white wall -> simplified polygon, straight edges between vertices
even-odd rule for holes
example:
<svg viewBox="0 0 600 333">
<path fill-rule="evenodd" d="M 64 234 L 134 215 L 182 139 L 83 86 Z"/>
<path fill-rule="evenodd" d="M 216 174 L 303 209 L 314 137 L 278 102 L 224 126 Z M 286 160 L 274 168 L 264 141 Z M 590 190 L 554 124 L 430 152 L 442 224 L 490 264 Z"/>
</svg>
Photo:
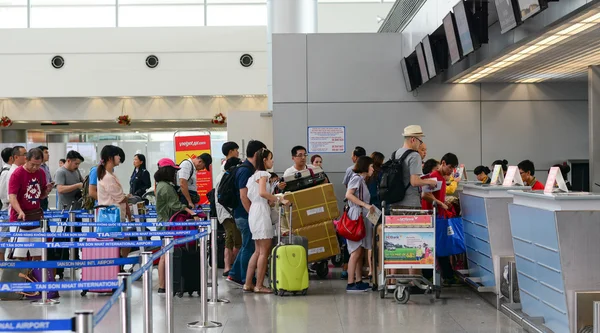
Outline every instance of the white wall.
<svg viewBox="0 0 600 333">
<path fill-rule="evenodd" d="M 393 1 L 385 3 L 349 3 L 345 4 L 333 3 L 320 3 L 318 7 L 318 33 L 347 33 L 370 32 L 377 32 L 380 24 L 377 21 L 377 16 L 384 18 L 386 17 L 393 5 Z"/>
<path fill-rule="evenodd" d="M 155 96 L 267 94 L 267 84 L 266 27 L 187 27 L 181 28 L 109 28 L 69 29 L 0 29 L 0 72 L 4 79 L 0 81 L 0 97 Z M 160 58 L 160 65 L 153 70 L 145 66 L 145 58 L 152 53 Z M 254 56 L 253 67 L 245 68 L 240 65 L 239 57 L 246 52 Z M 49 62 L 54 55 L 62 55 L 65 59 L 65 66 L 59 70 L 53 68 Z"/>
</svg>

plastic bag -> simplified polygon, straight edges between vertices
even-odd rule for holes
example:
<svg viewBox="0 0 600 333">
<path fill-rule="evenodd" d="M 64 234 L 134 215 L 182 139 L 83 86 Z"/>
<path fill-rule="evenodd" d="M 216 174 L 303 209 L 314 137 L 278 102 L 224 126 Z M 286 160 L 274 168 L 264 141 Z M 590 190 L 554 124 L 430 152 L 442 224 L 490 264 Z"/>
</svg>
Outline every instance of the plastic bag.
<svg viewBox="0 0 600 333">
<path fill-rule="evenodd" d="M 118 223 L 122 222 L 121 217 L 120 208 L 116 206 L 109 206 L 107 207 L 102 207 L 98 209 L 97 213 L 96 222 L 111 223 Z M 100 232 L 104 233 L 111 232 L 121 232 L 123 228 L 119 227 L 97 227 L 95 232 Z"/>
<path fill-rule="evenodd" d="M 463 226 L 462 222 L 462 218 L 458 217 L 459 218 L 439 219 L 436 222 L 436 248 L 435 246 L 436 256 L 441 257 L 449 256 L 459 254 L 466 252 L 466 247 L 465 247 Z"/>
</svg>

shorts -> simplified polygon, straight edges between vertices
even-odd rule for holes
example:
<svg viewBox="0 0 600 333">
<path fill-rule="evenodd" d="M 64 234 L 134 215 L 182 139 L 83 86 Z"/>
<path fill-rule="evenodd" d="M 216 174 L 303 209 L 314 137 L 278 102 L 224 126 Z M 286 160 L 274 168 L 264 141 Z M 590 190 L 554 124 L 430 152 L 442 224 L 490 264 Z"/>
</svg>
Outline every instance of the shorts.
<svg viewBox="0 0 600 333">
<path fill-rule="evenodd" d="M 225 248 L 232 250 L 233 248 L 237 248 L 237 249 L 241 248 L 242 244 L 242 238 L 241 233 L 236 226 L 234 218 L 227 218 L 222 224 L 226 232 L 225 237 Z"/>
<path fill-rule="evenodd" d="M 32 257 L 41 257 L 42 253 L 42 248 L 16 248 L 14 252 L 14 258 L 27 258 L 28 254 Z M 34 238 L 20 237 L 15 242 L 21 243 L 21 242 L 25 243 L 34 242 L 44 242 L 44 238 Z M 37 228 L 33 229 L 24 231 L 25 232 L 42 232 L 42 228 Z"/>
</svg>

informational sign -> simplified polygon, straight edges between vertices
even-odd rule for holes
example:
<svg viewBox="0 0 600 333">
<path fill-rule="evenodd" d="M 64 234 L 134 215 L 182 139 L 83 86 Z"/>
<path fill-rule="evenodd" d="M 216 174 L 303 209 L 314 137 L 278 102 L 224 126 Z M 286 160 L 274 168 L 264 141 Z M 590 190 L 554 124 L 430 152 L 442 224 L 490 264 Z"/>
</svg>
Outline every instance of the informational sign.
<svg viewBox="0 0 600 333">
<path fill-rule="evenodd" d="M 493 170 L 491 179 L 490 184 L 493 185 L 499 185 L 503 184 L 504 180 L 504 176 L 502 168 L 502 166 L 498 164 L 496 165 L 495 165 Z"/>
<path fill-rule="evenodd" d="M 507 172 L 506 176 L 502 185 L 506 187 L 512 186 L 515 185 L 519 185 L 523 186 L 524 184 L 517 166 L 509 166 Z"/>
<path fill-rule="evenodd" d="M 545 185 L 544 192 L 545 193 L 550 194 L 548 193 L 553 193 L 555 184 L 559 185 L 558 186 L 558 189 L 563 192 L 568 192 L 568 189 L 559 167 L 552 167 L 549 172 L 547 180 Z"/>
<path fill-rule="evenodd" d="M 399 215 L 391 215 L 386 217 L 385 223 L 386 227 L 404 227 L 417 228 L 415 227 L 424 228 L 433 228 L 432 217 L 433 216 L 425 215 L 401 216 Z"/>
<path fill-rule="evenodd" d="M 207 134 L 203 135 L 179 136 L 174 137 L 175 145 L 175 162 L 178 164 L 189 158 L 193 159 L 204 153 L 211 154 L 211 139 L 210 135 Z M 208 204 L 208 200 L 206 195 L 212 188 L 212 174 L 210 170 L 203 170 L 196 173 L 197 191 L 200 197 L 200 201 L 199 204 Z"/>
<path fill-rule="evenodd" d="M 412 230 L 392 229 L 389 233 L 386 229 L 384 243 L 384 265 L 411 265 L 416 267 L 425 268 L 429 266 L 433 267 L 435 251 L 434 252 L 435 234 L 433 231 L 424 231 Z"/>
<path fill-rule="evenodd" d="M 308 149 L 309 153 L 346 153 L 345 132 L 345 126 L 310 126 L 308 129 Z"/>
</svg>

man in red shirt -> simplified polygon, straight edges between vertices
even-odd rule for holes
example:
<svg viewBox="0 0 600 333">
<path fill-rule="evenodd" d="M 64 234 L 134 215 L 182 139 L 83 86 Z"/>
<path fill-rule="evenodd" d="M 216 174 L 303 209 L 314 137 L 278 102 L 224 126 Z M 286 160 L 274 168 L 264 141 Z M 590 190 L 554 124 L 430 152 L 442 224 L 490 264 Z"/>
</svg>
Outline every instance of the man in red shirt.
<svg viewBox="0 0 600 333">
<path fill-rule="evenodd" d="M 541 182 L 537 181 L 536 177 L 534 176 L 535 172 L 535 168 L 533 162 L 529 160 L 524 160 L 518 164 L 518 168 L 523 181 L 526 186 L 531 186 L 533 190 L 544 190 L 545 186 Z"/>
<path fill-rule="evenodd" d="M 43 211 L 40 205 L 41 200 L 47 197 L 52 189 L 53 185 L 46 182 L 45 172 L 40 168 L 43 161 L 43 153 L 40 149 L 34 148 L 27 153 L 26 162 L 23 166 L 16 169 L 12 174 L 9 180 L 8 187 L 9 200 L 11 205 L 10 218 L 10 222 L 23 221 L 40 221 L 43 217 Z M 17 248 L 14 252 L 15 259 L 22 260 L 26 260 L 28 252 L 34 261 L 41 259 L 41 248 Z M 16 242 L 42 242 L 42 238 L 29 238 L 19 237 Z M 33 232 L 40 232 L 45 231 L 38 227 L 21 227 L 21 229 Z"/>
<path fill-rule="evenodd" d="M 437 202 L 438 216 L 445 216 L 444 213 L 448 208 L 445 202 L 446 190 L 446 178 L 452 175 L 453 171 L 458 165 L 458 159 L 456 155 L 452 153 L 447 153 L 441 159 L 439 168 L 433 171 L 429 176 L 431 178 L 435 178 L 442 183 L 441 189 L 437 191 L 423 194 L 422 203 L 422 208 L 428 210 L 433 209 L 433 203 Z"/>
</svg>

